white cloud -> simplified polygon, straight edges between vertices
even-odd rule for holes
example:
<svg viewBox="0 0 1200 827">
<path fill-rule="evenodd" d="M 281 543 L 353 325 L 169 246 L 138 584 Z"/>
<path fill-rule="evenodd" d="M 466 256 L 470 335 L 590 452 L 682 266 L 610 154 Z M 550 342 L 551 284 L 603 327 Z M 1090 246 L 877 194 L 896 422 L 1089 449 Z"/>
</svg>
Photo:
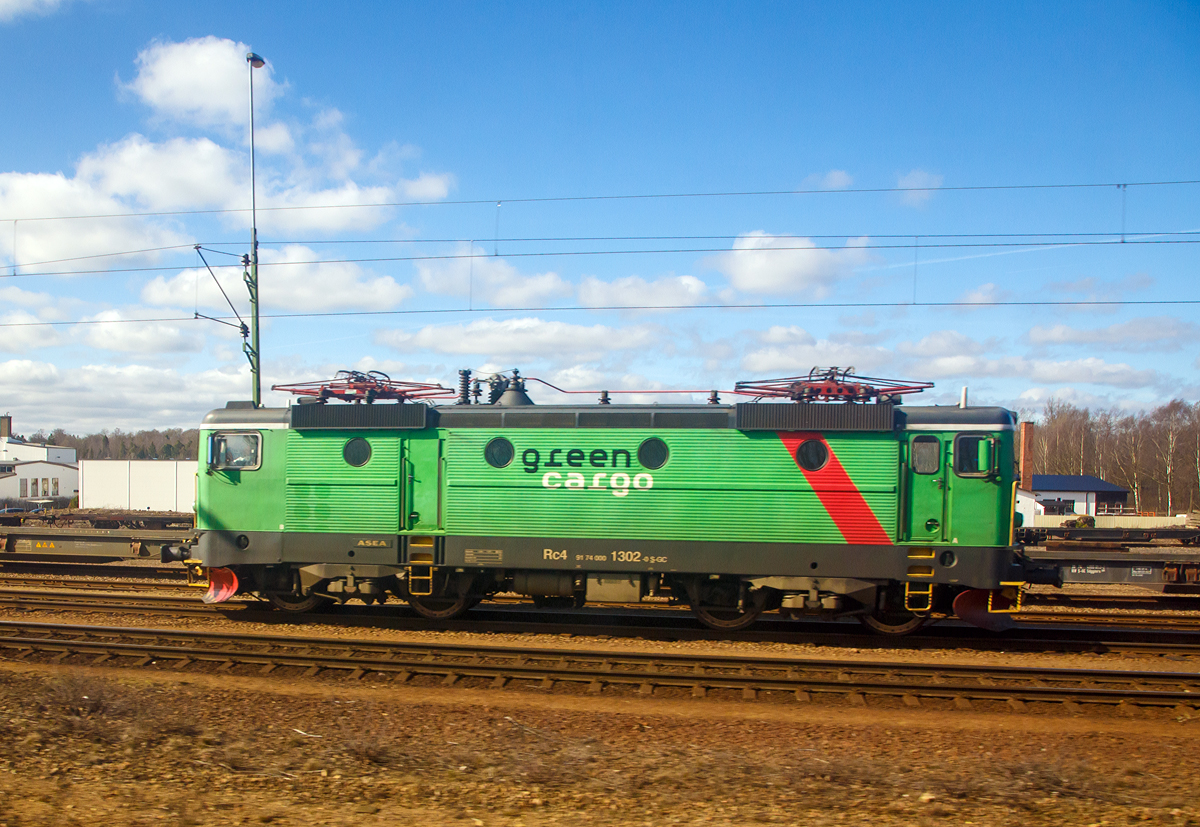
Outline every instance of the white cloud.
<svg viewBox="0 0 1200 827">
<path fill-rule="evenodd" d="M 17 326 L 3 328 L 0 337 L 0 352 L 23 353 L 36 348 L 52 347 L 61 343 L 61 337 L 56 328 L 37 324 L 41 319 L 22 309 L 0 315 L 0 324 Z"/>
<path fill-rule="evenodd" d="M 903 342 L 896 346 L 897 352 L 906 355 L 929 357 L 940 357 L 945 354 L 966 355 L 978 354 L 984 350 L 984 346 L 975 340 L 959 332 L 951 330 L 944 330 L 931 333 L 917 342 Z"/>
<path fill-rule="evenodd" d="M 367 187 L 350 180 L 330 188 L 313 187 L 309 182 L 281 188 L 269 179 L 265 184 L 260 180 L 258 202 L 258 227 L 269 231 L 324 230 L 356 230 L 376 227 L 388 219 L 391 213 L 389 208 L 363 207 L 357 205 L 391 202 L 393 193 L 389 188 L 380 186 Z M 241 201 L 248 201 L 248 191 Z M 239 202 L 238 206 L 249 205 Z"/>
<path fill-rule="evenodd" d="M 960 295 L 956 301 L 968 304 L 991 304 L 1008 299 L 1011 293 L 989 282 L 967 291 Z"/>
<path fill-rule="evenodd" d="M 287 245 L 280 249 L 260 248 L 259 285 L 263 308 L 309 311 L 352 308 L 375 309 L 393 309 L 414 294 L 411 287 L 397 283 L 391 276 L 374 276 L 355 264 L 346 262 L 314 263 L 321 258 L 316 252 L 302 245 Z M 223 310 L 229 307 L 206 269 L 189 269 L 171 278 L 159 276 L 148 283 L 141 292 L 141 300 L 153 306 L 187 307 L 197 303 L 206 308 Z M 213 267 L 224 290 L 241 312 L 246 313 L 247 302 L 241 267 Z"/>
<path fill-rule="evenodd" d="M 174 354 L 202 351 L 205 339 L 194 326 L 189 330 L 185 330 L 183 324 L 162 322 L 131 322 L 123 320 L 139 318 L 138 308 L 126 308 L 122 310 L 108 310 L 83 319 L 92 323 L 78 326 L 76 330 L 88 345 L 97 349 L 151 356 L 170 353 Z"/>
<path fill-rule="evenodd" d="M 1090 276 L 1071 281 L 1052 282 L 1044 286 L 1044 292 L 1048 295 L 1068 293 L 1079 295 L 1091 299 L 1111 300 L 1115 294 L 1125 294 L 1145 290 L 1154 285 L 1155 280 L 1146 273 L 1138 272 L 1120 278 L 1108 280 Z"/>
<path fill-rule="evenodd" d="M 916 362 L 910 370 L 913 374 L 934 379 L 956 377 L 976 378 L 983 377 L 1004 377 L 1017 378 L 1039 383 L 1060 384 L 1082 383 L 1127 388 L 1142 388 L 1152 386 L 1161 379 L 1155 370 L 1137 369 L 1125 363 L 1110 363 L 1096 357 L 1061 361 L 1029 359 L 1014 357 L 995 359 L 963 354 L 932 357 Z"/>
<path fill-rule="evenodd" d="M 828 295 L 834 283 L 871 260 L 871 254 L 865 247 L 867 238 L 849 239 L 842 249 L 819 248 L 811 239 L 770 235 L 760 230 L 741 235 L 734 243 L 732 250 L 712 257 L 713 265 L 728 277 L 733 287 L 746 292 L 772 294 L 807 292 L 815 299 Z"/>
<path fill-rule="evenodd" d="M 47 15 L 55 11 L 63 4 L 64 0 L 0 0 L 0 22 L 7 22 L 15 19 L 23 15 Z"/>
<path fill-rule="evenodd" d="M 77 256 L 187 244 L 188 237 L 144 218 L 113 218 L 101 220 L 52 220 L 19 222 L 16 241 L 18 264 L 28 265 L 32 262 L 61 260 Z M 0 214 L 27 217 L 40 217 L 120 214 L 129 212 L 129 207 L 117 198 L 78 178 L 68 178 L 60 173 L 16 173 L 0 173 Z M 42 272 L 92 268 L 95 262 L 72 262 L 39 268 Z M 8 231 L 0 234 L 0 247 L 11 259 L 13 239 Z"/>
<path fill-rule="evenodd" d="M 255 146 L 256 152 L 262 152 L 280 154 L 292 152 L 295 148 L 295 139 L 290 128 L 282 122 L 276 122 L 261 126 L 256 123 L 255 130 Z"/>
<path fill-rule="evenodd" d="M 1166 350 L 1173 351 L 1183 346 L 1193 346 L 1200 338 L 1200 326 L 1173 317 L 1162 316 L 1141 318 L 1096 329 L 1081 329 L 1062 324 L 1047 327 L 1035 326 L 1027 333 L 1030 343 L 1036 345 L 1079 345 L 1100 344 L 1109 349 L 1132 351 Z"/>
<path fill-rule="evenodd" d="M 611 352 L 643 349 L 653 345 L 657 337 L 649 327 L 614 328 L 604 325 L 585 326 L 528 317 L 502 320 L 484 319 L 463 325 L 428 326 L 415 333 L 398 330 L 380 331 L 376 337 L 377 341 L 403 351 L 425 349 L 445 354 L 471 355 L 506 363 L 513 359 L 542 357 L 554 360 L 576 359 L 589 362 Z"/>
<path fill-rule="evenodd" d="M 897 177 L 897 187 L 908 191 L 901 193 L 902 202 L 911 206 L 921 206 L 930 200 L 933 194 L 932 190 L 940 188 L 944 180 L 941 174 L 933 174 L 917 168 L 908 173 Z"/>
<path fill-rule="evenodd" d="M 1038 382 L 1079 382 L 1131 388 L 1144 387 L 1154 384 L 1159 378 L 1157 371 L 1146 369 L 1136 369 L 1125 363 L 1111 363 L 1099 358 L 1092 357 L 1077 360 L 1063 361 L 1033 360 L 1028 362 L 1029 367 L 1026 375 Z"/>
<path fill-rule="evenodd" d="M 874 345 L 885 341 L 895 334 L 891 331 L 882 331 L 872 332 L 852 330 L 838 331 L 830 333 L 829 338 L 831 342 L 841 344 L 864 345 Z"/>
<path fill-rule="evenodd" d="M 24 290 L 18 287 L 9 286 L 0 288 L 0 304 L 7 305 L 15 305 L 27 308 L 43 308 L 53 303 L 53 297 L 46 293 L 38 293 Z"/>
<path fill-rule="evenodd" d="M 570 391 L 610 391 L 612 404 L 674 404 L 706 401 L 706 397 L 696 399 L 694 394 L 660 393 L 654 392 L 668 390 L 670 386 L 639 373 L 632 373 L 619 370 L 598 369 L 587 365 L 572 365 L 558 369 L 554 369 L 542 375 L 547 381 L 560 388 Z M 573 394 L 565 396 L 537 383 L 531 383 L 528 387 L 531 397 L 540 404 L 569 404 L 592 403 L 598 401 L 599 396 L 592 396 Z"/>
<path fill-rule="evenodd" d="M 581 282 L 578 289 L 579 303 L 588 307 L 636 306 L 647 307 L 689 306 L 704 303 L 709 299 L 708 286 L 693 275 L 663 277 L 650 282 L 637 276 L 629 276 L 606 282 L 593 276 L 587 276 Z"/>
<path fill-rule="evenodd" d="M 62 174 L 0 173 L 0 214 L 28 217 L 116 215 L 143 210 L 182 210 L 204 208 L 242 210 L 249 205 L 248 156 L 244 149 L 226 146 L 221 139 L 176 137 L 159 143 L 135 132 L 82 155 L 74 178 Z M 261 152 L 258 173 L 258 226 L 266 233 L 371 229 L 390 219 L 395 210 L 361 205 L 394 202 L 401 191 L 410 200 L 444 199 L 454 184 L 453 174 L 426 172 L 406 180 L 396 170 L 387 176 L 395 185 L 365 185 L 350 177 L 362 168 L 363 153 L 341 129 L 343 117 L 335 108 L 320 112 L 309 127 L 262 121 L 255 129 Z M 236 125 L 222 133 L 244 139 L 246 45 L 210 36 L 178 43 L 154 43 L 139 54 L 137 76 L 125 88 L 150 104 L 158 113 L 208 126 Z M 64 259 L 91 253 L 163 247 L 191 241 L 175 229 L 175 219 L 134 218 L 25 222 L 18 228 L 17 264 Z M 256 71 L 256 102 L 267 103 L 283 89 L 271 79 L 269 68 Z M 243 211 L 221 217 L 228 226 L 244 227 L 248 219 Z M 13 258 L 11 234 L 0 232 L 0 251 Z M 398 148 L 392 154 L 411 157 L 412 151 Z M 366 171 L 378 180 L 378 171 Z"/>
<path fill-rule="evenodd" d="M 78 165 L 76 181 L 86 182 L 105 195 L 128 197 L 147 208 L 155 210 L 223 206 L 245 189 L 249 172 L 238 155 L 206 138 L 191 139 L 177 138 L 156 144 L 136 133 L 116 143 L 102 146 L 95 152 L 84 156 Z"/>
<path fill-rule="evenodd" d="M 167 42 L 154 43 L 138 54 L 136 77 L 125 87 L 162 115 L 201 126 L 248 125 L 248 66 L 245 56 L 250 50 L 245 44 L 209 35 L 177 43 Z M 280 91 L 269 64 L 255 71 L 254 88 L 256 110 L 265 110 Z"/>
<path fill-rule="evenodd" d="M 115 365 L 93 364 L 70 368 L 35 360 L 12 360 L 0 363 L 0 384 L 8 391 L 6 407 L 12 411 L 20 432 L 27 433 L 42 428 L 62 427 L 74 433 L 96 432 L 117 427 L 124 429 L 175 427 L 196 427 L 206 411 L 223 406 L 228 399 L 246 399 L 249 395 L 248 367 L 243 365 L 188 374 L 173 368 L 138 365 Z"/>
<path fill-rule="evenodd" d="M 742 362 L 743 369 L 753 374 L 764 375 L 790 375 L 807 374 L 811 368 L 837 366 L 844 369 L 854 368 L 859 372 L 873 374 L 894 362 L 892 352 L 882 347 L 815 339 L 807 330 L 793 326 L 773 326 L 760 335 L 759 339 L 766 346 L 747 353 Z"/>
<path fill-rule="evenodd" d="M 1114 408 L 1124 413 L 1144 412 L 1162 402 L 1144 394 L 1130 395 L 1126 393 L 1096 393 L 1071 386 L 1064 386 L 1049 388 L 1039 386 L 1025 390 L 1008 405 L 1012 408 L 1031 408 L 1036 411 L 1042 409 L 1047 401 L 1054 399 L 1061 402 L 1067 402 L 1081 408 L 1104 409 Z"/>
<path fill-rule="evenodd" d="M 421 261 L 415 262 L 421 283 L 429 292 L 442 295 L 469 296 L 475 301 L 484 302 L 496 307 L 528 307 L 552 298 L 570 295 L 572 287 L 553 271 L 534 275 L 524 275 L 501 257 L 488 256 L 479 248 L 461 244 L 456 250 L 456 258 Z"/>
<path fill-rule="evenodd" d="M 455 176 L 451 174 L 422 173 L 415 179 L 404 179 L 400 181 L 400 189 L 406 199 L 418 201 L 434 201 L 446 198 L 455 183 Z"/>
<path fill-rule="evenodd" d="M 807 331 L 797 326 L 781 326 L 777 325 L 771 327 L 758 337 L 763 343 L 772 344 L 790 345 L 795 344 L 810 346 L 816 343 L 815 337 Z"/>
<path fill-rule="evenodd" d="M 358 168 L 362 160 L 363 152 L 345 132 L 335 130 L 316 140 L 311 141 L 306 148 L 308 152 L 317 157 L 321 162 L 321 171 L 324 176 L 333 179 L 343 179 L 349 177 L 352 172 Z"/>
<path fill-rule="evenodd" d="M 839 190 L 849 188 L 853 183 L 853 177 L 844 170 L 833 169 L 823 174 L 814 174 L 805 178 L 801 188 L 808 189 Z"/>
</svg>

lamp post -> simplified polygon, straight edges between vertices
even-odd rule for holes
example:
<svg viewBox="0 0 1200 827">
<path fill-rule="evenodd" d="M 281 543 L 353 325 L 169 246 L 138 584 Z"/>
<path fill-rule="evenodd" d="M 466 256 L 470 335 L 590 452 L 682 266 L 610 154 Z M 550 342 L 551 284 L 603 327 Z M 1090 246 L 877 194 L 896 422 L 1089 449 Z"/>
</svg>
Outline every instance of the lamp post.
<svg viewBox="0 0 1200 827">
<path fill-rule="evenodd" d="M 243 344 L 250 362 L 253 383 L 252 390 L 252 400 L 255 408 L 261 407 L 261 364 L 259 346 L 258 246 L 256 220 L 255 156 L 254 129 L 253 70 L 265 66 L 264 59 L 250 51 L 246 56 L 249 75 L 249 111 L 251 163 L 252 217 L 252 247 L 248 260 L 244 259 L 244 264 L 249 267 L 243 275 L 249 293 L 251 309 L 251 341 Z"/>
</svg>

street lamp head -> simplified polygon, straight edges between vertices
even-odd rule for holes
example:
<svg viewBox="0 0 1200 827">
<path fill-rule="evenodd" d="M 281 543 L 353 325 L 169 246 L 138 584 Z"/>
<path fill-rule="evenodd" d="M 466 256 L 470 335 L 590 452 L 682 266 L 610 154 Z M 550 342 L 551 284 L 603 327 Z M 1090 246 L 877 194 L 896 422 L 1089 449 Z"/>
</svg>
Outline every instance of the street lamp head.
<svg viewBox="0 0 1200 827">
<path fill-rule="evenodd" d="M 252 52 L 246 53 L 246 59 L 252 68 L 262 68 L 265 64 L 265 60 L 260 56 Z"/>
</svg>

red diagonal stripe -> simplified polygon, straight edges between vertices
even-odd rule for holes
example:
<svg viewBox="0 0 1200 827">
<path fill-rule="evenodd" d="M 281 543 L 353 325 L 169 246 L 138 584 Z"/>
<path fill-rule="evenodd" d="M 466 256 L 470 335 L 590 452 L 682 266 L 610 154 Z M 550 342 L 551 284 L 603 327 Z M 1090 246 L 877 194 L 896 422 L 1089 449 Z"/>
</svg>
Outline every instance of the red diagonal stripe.
<svg viewBox="0 0 1200 827">
<path fill-rule="evenodd" d="M 848 544 L 864 544 L 891 545 L 893 542 L 822 435 L 815 432 L 776 432 L 790 455 L 802 472 Z M 800 466 L 796 457 L 799 444 L 810 439 L 820 440 L 829 451 L 829 460 L 825 467 L 812 473 Z"/>
</svg>

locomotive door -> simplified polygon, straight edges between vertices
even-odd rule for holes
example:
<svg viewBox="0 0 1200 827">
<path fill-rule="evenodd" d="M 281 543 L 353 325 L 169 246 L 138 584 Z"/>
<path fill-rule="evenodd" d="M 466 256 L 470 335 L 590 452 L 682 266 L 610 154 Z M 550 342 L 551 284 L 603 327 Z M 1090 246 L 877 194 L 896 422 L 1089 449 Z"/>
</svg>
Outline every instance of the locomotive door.
<svg viewBox="0 0 1200 827">
<path fill-rule="evenodd" d="M 945 462 L 946 453 L 942 438 L 932 435 L 920 435 L 912 438 L 909 445 L 909 458 L 906 485 L 910 491 L 907 540 L 914 543 L 929 542 L 939 542 L 945 539 L 946 526 L 947 474 L 949 470 Z"/>
<path fill-rule="evenodd" d="M 404 448 L 402 513 L 400 523 L 404 530 L 437 532 L 442 527 L 441 488 L 442 464 L 442 439 L 434 438 L 406 438 Z"/>
</svg>

